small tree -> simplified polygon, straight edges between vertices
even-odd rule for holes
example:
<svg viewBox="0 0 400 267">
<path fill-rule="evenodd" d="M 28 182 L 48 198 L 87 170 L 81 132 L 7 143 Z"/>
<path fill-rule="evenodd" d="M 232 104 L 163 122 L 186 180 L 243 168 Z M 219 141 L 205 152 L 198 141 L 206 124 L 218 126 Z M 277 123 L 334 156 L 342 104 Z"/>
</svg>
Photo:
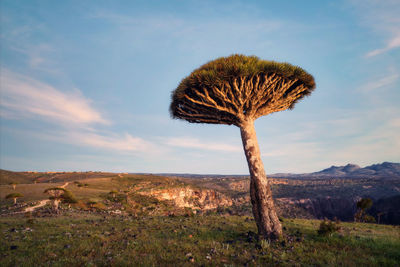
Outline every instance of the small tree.
<svg viewBox="0 0 400 267">
<path fill-rule="evenodd" d="M 19 184 L 18 182 L 17 182 L 11 182 L 10 185 L 12 186 L 13 190 L 15 190 L 18 183 Z"/>
<path fill-rule="evenodd" d="M 318 231 L 317 231 L 319 235 L 326 235 L 330 236 L 335 232 L 339 231 L 340 229 L 340 222 L 337 220 L 335 220 L 335 222 L 329 220 L 325 218 L 323 221 L 321 221 Z"/>
<path fill-rule="evenodd" d="M 210 62 L 193 71 L 188 77 L 184 78 L 172 94 L 172 101 L 170 107 L 170 113 L 173 118 L 183 119 L 193 123 L 201 123 L 235 125 L 240 128 L 243 146 L 250 173 L 250 191 L 253 215 L 257 224 L 258 233 L 265 238 L 274 239 L 279 238 L 282 234 L 282 228 L 275 210 L 269 181 L 266 176 L 261 157 L 253 121 L 260 117 L 275 112 L 293 108 L 296 102 L 310 93 L 315 87 L 314 78 L 301 68 L 285 63 L 262 60 L 254 56 L 233 55 L 225 58 L 220 58 Z"/>
<path fill-rule="evenodd" d="M 64 192 L 67 191 L 63 188 L 59 187 L 53 187 L 45 190 L 44 193 L 46 193 L 50 195 L 49 199 L 53 200 L 53 204 L 54 210 L 58 211 L 59 205 L 63 197 Z"/>
<path fill-rule="evenodd" d="M 94 208 L 97 203 L 97 201 L 91 200 L 86 203 L 88 204 L 90 208 Z"/>
<path fill-rule="evenodd" d="M 358 201 L 356 205 L 358 210 L 357 211 L 355 215 L 354 220 L 360 222 L 367 222 L 372 223 L 370 222 L 375 222 L 375 218 L 374 217 L 367 214 L 366 211 L 372 207 L 373 201 L 369 198 L 363 198 L 359 201 Z"/>
<path fill-rule="evenodd" d="M 111 198 L 115 198 L 117 193 L 119 193 L 115 190 L 112 190 L 108 193 L 113 197 Z"/>
<path fill-rule="evenodd" d="M 64 203 L 73 204 L 78 202 L 76 198 L 72 192 L 68 190 L 65 190 L 61 197 L 62 198 L 62 202 Z"/>
<path fill-rule="evenodd" d="M 14 204 L 16 204 L 17 198 L 23 197 L 23 194 L 19 193 L 12 193 L 10 194 L 9 194 L 4 198 L 9 199 L 13 198 L 12 199 L 14 200 Z"/>
<path fill-rule="evenodd" d="M 357 208 L 363 210 L 363 211 L 367 210 L 371 208 L 373 203 L 372 199 L 368 198 L 362 198 L 361 200 L 357 202 Z"/>
</svg>

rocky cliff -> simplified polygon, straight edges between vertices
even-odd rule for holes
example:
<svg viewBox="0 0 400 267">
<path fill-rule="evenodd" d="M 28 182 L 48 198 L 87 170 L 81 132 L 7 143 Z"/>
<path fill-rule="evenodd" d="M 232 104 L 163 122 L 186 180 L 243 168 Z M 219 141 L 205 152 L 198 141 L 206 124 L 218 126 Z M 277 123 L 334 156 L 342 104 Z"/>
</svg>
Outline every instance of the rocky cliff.
<svg viewBox="0 0 400 267">
<path fill-rule="evenodd" d="M 276 204 L 280 209 L 280 214 L 284 217 L 298 217 L 311 218 L 322 219 L 326 218 L 331 219 L 337 218 L 344 221 L 349 221 L 353 220 L 356 209 L 356 205 L 357 199 L 331 198 L 333 197 L 320 197 L 311 199 L 309 198 L 304 199 L 284 198 L 279 198 L 275 199 Z"/>
<path fill-rule="evenodd" d="M 140 194 L 151 196 L 159 200 L 166 200 L 173 201 L 176 206 L 182 208 L 190 208 L 198 210 L 206 210 L 215 209 L 219 207 L 229 207 L 233 205 L 238 205 L 243 203 L 247 200 L 241 198 L 237 199 L 234 199 L 225 195 L 214 190 L 206 189 L 199 189 L 193 188 L 189 186 L 181 187 L 162 189 L 154 189 L 148 191 L 140 192 Z"/>
</svg>

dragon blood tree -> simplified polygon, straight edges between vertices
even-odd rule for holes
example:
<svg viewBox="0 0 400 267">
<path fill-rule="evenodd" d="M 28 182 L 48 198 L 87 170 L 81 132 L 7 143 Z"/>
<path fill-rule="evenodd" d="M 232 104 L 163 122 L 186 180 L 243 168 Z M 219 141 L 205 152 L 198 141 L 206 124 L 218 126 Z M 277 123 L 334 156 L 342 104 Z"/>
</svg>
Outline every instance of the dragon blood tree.
<svg viewBox="0 0 400 267">
<path fill-rule="evenodd" d="M 172 101 L 170 107 L 170 113 L 173 118 L 183 119 L 193 123 L 202 123 L 235 125 L 240 128 L 243 146 L 250 173 L 250 191 L 253 213 L 260 237 L 271 239 L 278 239 L 282 233 L 282 228 L 276 213 L 269 182 L 266 176 L 261 158 L 253 121 L 259 117 L 275 112 L 293 108 L 296 102 L 305 96 L 310 94 L 315 87 L 314 77 L 299 67 L 286 63 L 262 60 L 255 56 L 233 55 L 228 57 L 222 57 L 207 63 L 194 71 L 187 77 L 183 79 L 179 85 L 172 93 Z"/>
<path fill-rule="evenodd" d="M 4 198 L 8 199 L 12 198 L 14 202 L 15 205 L 17 202 L 17 198 L 23 197 L 23 195 L 19 193 L 12 193 L 10 194 L 9 194 Z"/>
<path fill-rule="evenodd" d="M 55 211 L 58 211 L 59 205 L 59 203 L 63 200 L 64 196 L 64 193 L 67 191 L 63 188 L 59 187 L 51 187 L 53 188 L 48 188 L 43 192 L 48 194 L 50 200 L 53 200 L 53 207 Z"/>
</svg>

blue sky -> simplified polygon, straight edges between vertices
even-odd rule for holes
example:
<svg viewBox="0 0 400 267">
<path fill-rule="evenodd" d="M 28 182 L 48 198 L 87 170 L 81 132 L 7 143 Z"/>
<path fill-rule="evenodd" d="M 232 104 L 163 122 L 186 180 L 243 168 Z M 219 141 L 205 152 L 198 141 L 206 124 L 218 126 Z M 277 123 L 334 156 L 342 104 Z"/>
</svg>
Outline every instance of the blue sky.
<svg viewBox="0 0 400 267">
<path fill-rule="evenodd" d="M 351 162 L 362 166 L 385 161 L 400 162 L 400 4 L 398 0 L 290 1 L 59 1 L 35 1 L 1 0 L 0 89 L 0 168 L 9 170 L 151 172 L 242 174 L 249 173 L 242 148 L 239 129 L 234 126 L 195 124 L 171 119 L 168 111 L 171 93 L 183 78 L 196 68 L 212 59 L 237 53 L 294 64 L 302 67 L 315 77 L 317 87 L 313 94 L 296 105 L 295 109 L 271 114 L 256 121 L 256 128 L 266 173 L 289 172 L 311 172 L 333 165 L 341 165 Z"/>
</svg>

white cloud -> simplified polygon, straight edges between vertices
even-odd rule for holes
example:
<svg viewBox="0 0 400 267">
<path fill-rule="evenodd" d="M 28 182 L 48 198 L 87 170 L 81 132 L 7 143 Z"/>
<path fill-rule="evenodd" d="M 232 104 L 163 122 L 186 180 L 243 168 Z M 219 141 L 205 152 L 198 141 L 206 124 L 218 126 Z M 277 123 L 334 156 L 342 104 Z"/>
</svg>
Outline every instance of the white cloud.
<svg viewBox="0 0 400 267">
<path fill-rule="evenodd" d="M 51 38 L 47 38 L 40 41 L 36 40 L 35 36 L 48 34 L 48 30 L 45 24 L 32 21 L 27 22 L 22 25 L 12 18 L 5 15 L 3 19 L 8 22 L 4 24 L 2 38 L 4 48 L 14 54 L 15 52 L 24 57 L 26 61 L 26 65 L 33 69 L 55 74 L 60 74 L 56 62 L 51 58 L 57 51 L 57 46 L 53 44 Z M 24 19 L 30 20 L 28 17 Z M 34 43 L 31 39 L 35 39 Z"/>
<path fill-rule="evenodd" d="M 378 89 L 383 87 L 388 86 L 396 82 L 400 76 L 398 73 L 393 73 L 395 74 L 390 74 L 386 76 L 376 80 L 370 82 L 365 85 L 361 88 L 361 90 L 366 91 L 370 91 Z"/>
<path fill-rule="evenodd" d="M 388 0 L 387 1 L 375 0 L 349 0 L 355 10 L 358 14 L 362 24 L 368 27 L 375 32 L 377 36 L 382 36 L 385 44 L 381 47 L 373 50 L 366 53 L 366 57 L 373 57 L 387 52 L 400 47 L 400 3 L 396 0 L 392 1 Z"/>
<path fill-rule="evenodd" d="M 397 33 L 397 35 L 391 37 L 387 43 L 383 48 L 376 49 L 367 53 L 366 56 L 367 57 L 372 57 L 386 52 L 393 49 L 400 47 L 400 33 Z"/>
<path fill-rule="evenodd" d="M 85 98 L 79 90 L 75 90 L 72 92 L 63 92 L 45 83 L 2 69 L 1 72 L 1 79 L 0 83 L 1 89 L 1 112 L 2 116 L 6 115 L 16 117 L 28 117 L 30 118 L 38 116 L 43 119 L 50 120 L 61 125 L 65 123 L 79 125 L 86 125 L 96 123 L 105 124 L 109 123 L 100 113 L 92 107 L 89 99 Z"/>
<path fill-rule="evenodd" d="M 148 142 L 141 138 L 135 137 L 129 134 L 119 135 L 114 135 L 108 136 L 95 133 L 81 132 L 75 132 L 71 133 L 67 136 L 69 140 L 76 144 L 76 143 L 87 146 L 106 149 L 110 150 L 123 151 L 131 151 L 150 152 L 155 150 L 155 147 L 152 143 Z"/>
<path fill-rule="evenodd" d="M 262 151 L 261 156 L 264 157 L 268 157 L 275 158 L 273 157 L 282 158 L 296 158 L 304 160 L 304 157 L 308 159 L 313 158 L 317 156 L 321 150 L 318 143 L 314 142 L 287 142 L 285 143 L 266 144 L 261 150 Z"/>
<path fill-rule="evenodd" d="M 247 17 L 245 12 L 234 20 L 222 17 L 213 18 L 205 21 L 200 21 L 195 18 L 182 18 L 170 15 L 146 16 L 130 16 L 118 14 L 108 10 L 99 10 L 88 17 L 93 19 L 97 19 L 105 21 L 113 25 L 120 31 L 119 36 L 131 47 L 139 48 L 151 45 L 150 40 L 155 43 L 161 42 L 165 45 L 179 46 L 180 49 L 197 51 L 202 50 L 211 44 L 216 52 L 221 48 L 226 52 L 234 52 L 227 49 L 226 43 L 235 44 L 236 49 L 241 46 L 245 47 L 244 43 L 251 43 L 253 48 L 256 46 L 264 48 L 271 43 L 265 41 L 265 36 L 274 33 L 280 33 L 280 29 L 290 26 L 285 22 L 271 18 L 265 19 L 261 19 L 254 17 Z M 291 24 L 290 27 L 300 27 L 297 25 Z"/>
<path fill-rule="evenodd" d="M 56 126 L 61 126 L 62 130 L 56 129 L 44 129 L 40 132 L 31 132 L 30 135 L 39 138 L 69 144 L 81 146 L 86 146 L 120 152 L 145 152 L 148 154 L 153 154 L 158 150 L 163 149 L 156 148 L 154 144 L 138 137 L 135 137 L 127 133 L 123 134 L 103 133 L 93 126 L 98 124 L 107 125 L 111 124 L 108 120 L 104 119 L 100 112 L 93 108 L 90 100 L 83 96 L 81 92 L 77 90 L 66 93 L 56 89 L 52 86 L 25 76 L 20 75 L 7 70 L 2 70 L 1 75 L 1 91 L 0 112 L 1 116 L 10 119 L 15 119 L 34 118 L 38 120 L 45 120 L 50 121 Z M 22 131 L 26 134 L 29 130 Z"/>
<path fill-rule="evenodd" d="M 213 142 L 205 142 L 198 140 L 200 139 L 183 137 L 181 138 L 170 138 L 165 140 L 164 143 L 169 146 L 179 147 L 186 148 L 203 150 L 218 151 L 229 152 L 233 152 L 242 151 L 243 149 L 239 146 Z"/>
</svg>

